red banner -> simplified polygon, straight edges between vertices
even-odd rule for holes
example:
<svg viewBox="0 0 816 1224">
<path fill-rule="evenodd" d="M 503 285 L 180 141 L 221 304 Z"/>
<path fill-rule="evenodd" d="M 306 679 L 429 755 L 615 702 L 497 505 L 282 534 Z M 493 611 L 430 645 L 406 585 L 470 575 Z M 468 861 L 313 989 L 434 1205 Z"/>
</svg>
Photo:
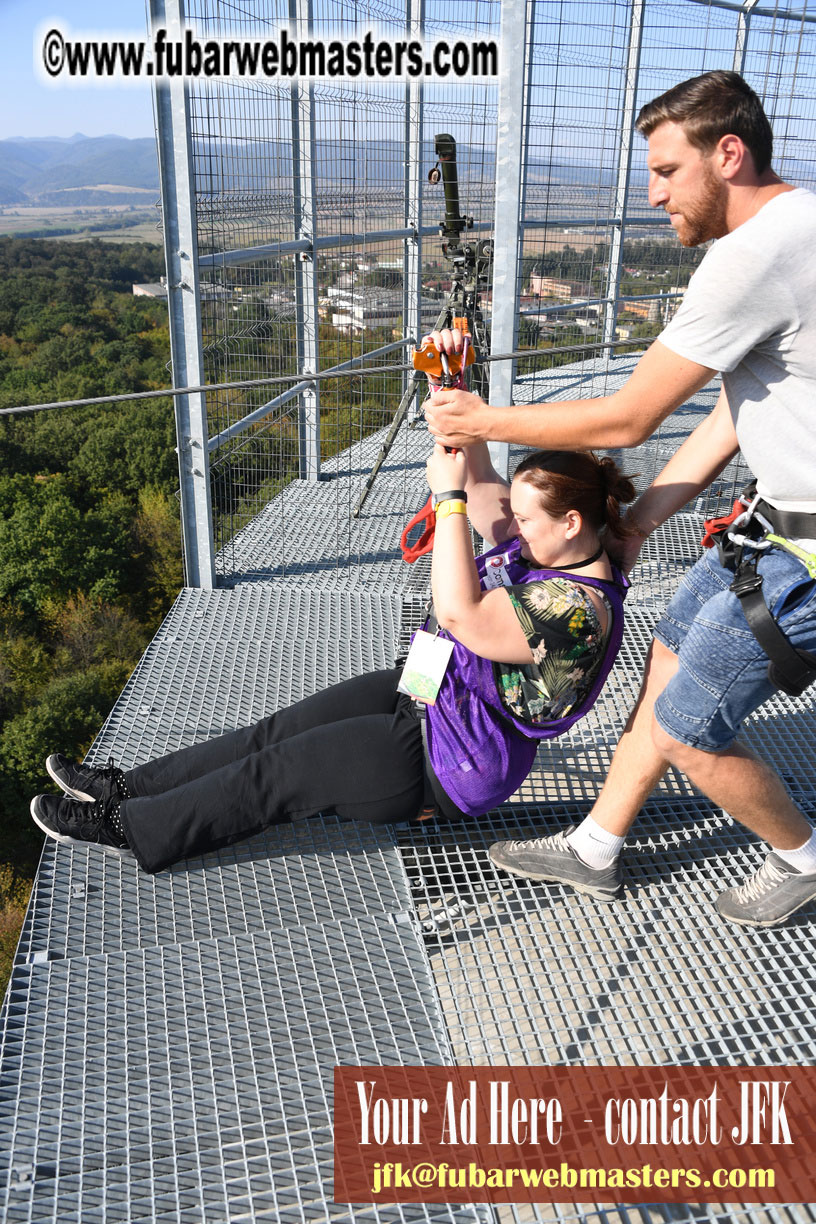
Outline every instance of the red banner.
<svg viewBox="0 0 816 1224">
<path fill-rule="evenodd" d="M 388 1202 L 791 1203 L 816 1202 L 816 1067 L 336 1067 L 335 1072 L 335 1201 L 353 1203 Z"/>
</svg>

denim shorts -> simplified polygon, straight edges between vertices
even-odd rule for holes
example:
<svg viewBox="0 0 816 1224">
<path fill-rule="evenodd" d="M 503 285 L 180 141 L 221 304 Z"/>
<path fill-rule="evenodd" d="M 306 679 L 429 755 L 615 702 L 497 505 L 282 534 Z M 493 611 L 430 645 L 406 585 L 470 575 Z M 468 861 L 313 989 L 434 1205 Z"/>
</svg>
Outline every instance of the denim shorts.
<svg viewBox="0 0 816 1224">
<path fill-rule="evenodd" d="M 702 556 L 685 577 L 655 629 L 655 637 L 679 657 L 679 669 L 655 702 L 655 717 L 662 728 L 677 742 L 709 752 L 721 751 L 733 743 L 744 719 L 777 691 L 768 677 L 768 659 L 748 626 L 738 598 L 728 589 L 734 574 L 721 565 L 716 548 L 710 548 Z M 816 581 L 810 578 L 803 564 L 787 552 L 774 548 L 762 555 L 757 569 L 763 578 L 763 595 L 779 624 L 795 647 L 816 653 Z"/>
</svg>

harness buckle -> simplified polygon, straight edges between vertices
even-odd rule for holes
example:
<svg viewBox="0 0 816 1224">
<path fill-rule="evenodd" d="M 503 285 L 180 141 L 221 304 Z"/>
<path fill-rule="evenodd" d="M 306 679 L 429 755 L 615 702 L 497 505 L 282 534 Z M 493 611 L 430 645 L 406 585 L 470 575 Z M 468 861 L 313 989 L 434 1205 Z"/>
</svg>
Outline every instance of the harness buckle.
<svg viewBox="0 0 816 1224">
<path fill-rule="evenodd" d="M 763 577 L 759 574 L 751 566 L 747 570 L 742 568 L 737 571 L 729 589 L 741 598 L 746 595 L 751 594 L 760 590 L 763 584 Z"/>
<path fill-rule="evenodd" d="M 772 544 L 764 536 L 756 537 L 731 530 L 726 533 L 733 546 L 743 548 L 747 546 L 757 551 L 764 551 L 771 548 Z"/>
<path fill-rule="evenodd" d="M 702 547 L 709 548 L 713 545 L 717 546 L 723 565 L 732 569 L 731 559 L 736 548 L 748 546 L 762 550 L 769 546 L 761 539 L 740 531 L 739 528 L 749 529 L 754 518 L 762 526 L 764 534 L 772 530 L 771 524 L 755 510 L 760 498 L 751 485 L 734 501 L 731 514 L 704 521 L 704 535 L 701 541 Z"/>
</svg>

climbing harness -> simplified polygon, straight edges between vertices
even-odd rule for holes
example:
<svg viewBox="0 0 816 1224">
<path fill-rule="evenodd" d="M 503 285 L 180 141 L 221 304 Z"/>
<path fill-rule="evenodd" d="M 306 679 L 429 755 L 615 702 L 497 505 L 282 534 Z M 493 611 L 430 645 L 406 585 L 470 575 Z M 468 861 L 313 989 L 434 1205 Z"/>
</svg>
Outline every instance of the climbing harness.
<svg viewBox="0 0 816 1224">
<path fill-rule="evenodd" d="M 793 646 L 768 607 L 762 593 L 763 579 L 757 570 L 760 557 L 773 548 L 780 548 L 794 556 L 803 564 L 810 578 L 816 580 L 816 554 L 808 552 L 780 533 L 787 531 L 805 538 L 816 537 L 816 514 L 780 511 L 766 503 L 751 484 L 734 504 L 731 515 L 705 521 L 704 547 L 716 546 L 722 565 L 735 573 L 730 588 L 739 599 L 749 627 L 768 659 L 768 677 L 775 686 L 791 696 L 800 696 L 816 679 L 816 655 Z"/>
</svg>

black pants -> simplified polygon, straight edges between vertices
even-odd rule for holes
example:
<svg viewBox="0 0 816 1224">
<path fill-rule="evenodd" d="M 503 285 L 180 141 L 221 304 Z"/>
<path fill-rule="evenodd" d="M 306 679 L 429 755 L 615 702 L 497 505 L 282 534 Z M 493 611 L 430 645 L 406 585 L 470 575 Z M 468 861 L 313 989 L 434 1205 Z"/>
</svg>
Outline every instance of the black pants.
<svg viewBox="0 0 816 1224">
<path fill-rule="evenodd" d="M 376 672 L 338 684 L 252 725 L 173 753 L 127 772 L 125 778 L 131 797 L 121 803 L 121 815 L 126 837 L 142 869 L 154 873 L 177 861 L 237 842 L 281 821 L 331 810 L 342 816 L 378 823 L 407 821 L 417 816 L 423 801 L 423 756 L 420 726 L 410 700 L 397 692 L 398 669 Z"/>
</svg>

